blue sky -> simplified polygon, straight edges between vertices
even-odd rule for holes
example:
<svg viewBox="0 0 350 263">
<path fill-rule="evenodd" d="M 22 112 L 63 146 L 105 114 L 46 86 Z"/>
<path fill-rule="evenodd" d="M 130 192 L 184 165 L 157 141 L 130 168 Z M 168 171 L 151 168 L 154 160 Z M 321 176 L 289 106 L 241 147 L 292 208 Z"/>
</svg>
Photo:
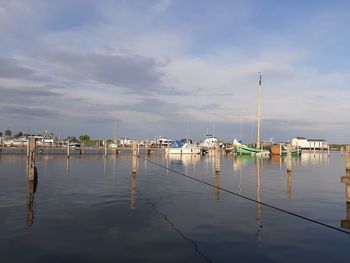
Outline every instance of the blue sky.
<svg viewBox="0 0 350 263">
<path fill-rule="evenodd" d="M 9 129 L 36 132 L 49 130 L 60 136 L 88 134 L 93 137 L 110 138 L 114 136 L 114 109 L 118 112 L 118 135 L 141 139 L 163 135 L 174 139 L 184 136 L 187 121 L 190 136 L 196 140 L 202 139 L 207 129 L 215 126 L 215 133 L 221 139 L 228 141 L 240 136 L 241 118 L 243 125 L 243 140 L 255 142 L 256 126 L 258 72 L 263 72 L 262 133 L 263 139 L 273 138 L 277 141 L 285 141 L 295 136 L 304 136 L 310 138 L 324 138 L 333 143 L 350 143 L 348 133 L 350 126 L 348 118 L 350 111 L 350 72 L 348 58 L 350 3 L 346 1 L 195 1 L 173 0 L 135 1 L 46 1 L 42 0 L 10 1 L 0 0 L 0 94 L 0 130 Z"/>
</svg>

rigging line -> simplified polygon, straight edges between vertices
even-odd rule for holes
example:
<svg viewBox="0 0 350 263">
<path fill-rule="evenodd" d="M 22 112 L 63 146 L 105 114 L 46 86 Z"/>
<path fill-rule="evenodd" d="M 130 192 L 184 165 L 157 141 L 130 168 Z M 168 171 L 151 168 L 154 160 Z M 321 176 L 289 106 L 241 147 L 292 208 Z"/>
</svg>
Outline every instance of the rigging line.
<svg viewBox="0 0 350 263">
<path fill-rule="evenodd" d="M 182 238 L 191 243 L 194 247 L 195 252 L 199 254 L 201 256 L 207 261 L 211 263 L 213 263 L 213 261 L 207 256 L 202 252 L 199 249 L 199 247 L 197 243 L 193 240 L 185 236 L 181 231 L 181 230 L 176 227 L 174 223 L 170 221 L 166 214 L 162 212 L 157 208 L 155 203 L 150 200 L 150 199 L 146 197 L 142 197 L 152 206 L 152 209 L 158 214 L 164 217 L 164 220 L 171 225 L 171 226 Z M 141 194 L 140 192 L 140 196 L 143 196 L 142 192 Z"/>
<path fill-rule="evenodd" d="M 188 178 L 206 185 L 223 191 L 242 198 L 262 205 L 289 215 L 317 224 L 325 227 L 331 229 L 338 231 L 345 234 L 350 235 L 350 232 L 344 230 L 316 220 L 284 209 L 274 206 L 264 202 L 259 201 L 249 197 L 232 191 L 212 184 L 193 177 L 183 173 L 170 168 L 168 168 L 160 164 L 147 159 L 140 156 L 139 158 L 141 158 L 158 166 L 166 169 L 170 171 L 178 174 Z"/>
</svg>

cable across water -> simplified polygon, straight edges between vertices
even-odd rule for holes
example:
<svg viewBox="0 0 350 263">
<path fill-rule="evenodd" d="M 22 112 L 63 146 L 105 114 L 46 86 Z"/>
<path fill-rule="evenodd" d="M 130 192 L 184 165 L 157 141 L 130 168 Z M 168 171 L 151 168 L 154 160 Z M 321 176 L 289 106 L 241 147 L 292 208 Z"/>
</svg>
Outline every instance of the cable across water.
<svg viewBox="0 0 350 263">
<path fill-rule="evenodd" d="M 287 210 L 275 206 L 264 202 L 262 202 L 252 198 L 235 192 L 215 185 L 199 179 L 181 172 L 175 170 L 153 161 L 143 157 L 139 156 L 139 158 L 140 158 L 151 163 L 167 170 L 185 177 L 208 186 L 236 196 L 245 199 L 259 204 L 289 215 L 302 219 L 306 221 L 314 223 L 322 226 L 345 234 L 350 235 L 350 232 L 319 221 Z"/>
</svg>

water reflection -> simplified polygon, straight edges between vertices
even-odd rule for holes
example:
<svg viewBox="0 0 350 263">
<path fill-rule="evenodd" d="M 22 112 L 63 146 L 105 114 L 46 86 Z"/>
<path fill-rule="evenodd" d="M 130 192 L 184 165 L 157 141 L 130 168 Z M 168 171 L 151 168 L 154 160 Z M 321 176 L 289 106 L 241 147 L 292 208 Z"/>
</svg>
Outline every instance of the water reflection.
<svg viewBox="0 0 350 263">
<path fill-rule="evenodd" d="M 259 240 L 260 238 L 260 233 L 262 229 L 263 226 L 261 220 L 261 212 L 262 208 L 260 202 L 261 202 L 260 183 L 260 168 L 262 159 L 260 158 L 256 158 L 256 167 L 257 183 L 257 187 L 256 194 L 258 203 L 257 204 L 256 212 L 257 228 L 257 233 Z"/>
<path fill-rule="evenodd" d="M 195 171 L 196 169 L 196 162 L 199 160 L 200 156 L 196 155 L 188 154 L 184 154 L 180 155 L 168 155 L 167 157 L 167 161 L 169 160 L 173 166 L 174 168 L 179 167 L 184 167 L 186 175 L 188 172 L 192 165 L 192 171 Z"/>
<path fill-rule="evenodd" d="M 34 223 L 35 205 L 34 199 L 36 190 L 37 189 L 38 179 L 38 175 L 37 170 L 35 165 L 28 165 L 27 175 L 28 179 L 28 185 L 27 204 L 27 225 L 30 226 Z"/>
<path fill-rule="evenodd" d="M 131 178 L 131 200 L 130 207 L 131 209 L 135 209 L 136 207 L 136 178 L 137 174 L 136 173 L 132 173 Z"/>
<path fill-rule="evenodd" d="M 221 180 L 220 176 L 220 172 L 216 172 L 216 200 L 219 201 L 220 201 L 220 184 Z"/>
<path fill-rule="evenodd" d="M 346 218 L 347 219 L 341 220 L 341 227 L 344 228 L 350 229 L 350 171 L 348 170 L 346 170 L 346 175 L 342 177 L 341 178 L 341 182 L 345 184 L 345 188 L 346 204 Z"/>
<path fill-rule="evenodd" d="M 288 200 L 291 200 L 292 198 L 292 171 L 287 171 L 287 186 Z"/>
<path fill-rule="evenodd" d="M 70 158 L 67 158 L 66 163 L 66 175 L 68 176 L 69 175 L 70 167 Z"/>
</svg>

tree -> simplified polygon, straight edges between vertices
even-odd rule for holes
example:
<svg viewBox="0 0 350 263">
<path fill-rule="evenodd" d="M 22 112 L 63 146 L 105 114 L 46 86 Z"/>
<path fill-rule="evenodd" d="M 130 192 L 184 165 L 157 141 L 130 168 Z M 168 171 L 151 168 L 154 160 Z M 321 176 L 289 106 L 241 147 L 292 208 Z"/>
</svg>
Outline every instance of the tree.
<svg viewBox="0 0 350 263">
<path fill-rule="evenodd" d="M 5 132 L 5 136 L 7 137 L 11 137 L 12 135 L 12 131 L 8 129 L 6 129 Z"/>
<path fill-rule="evenodd" d="M 3 134 L 0 130 L 0 136 L 1 138 Z"/>
<path fill-rule="evenodd" d="M 22 131 L 19 132 L 13 136 L 16 138 L 22 137 L 23 135 Z"/>
<path fill-rule="evenodd" d="M 80 141 L 85 143 L 91 140 L 90 137 L 91 136 L 85 135 L 80 135 L 79 138 Z"/>
<path fill-rule="evenodd" d="M 70 141 L 73 142 L 78 142 L 77 138 L 74 136 L 69 136 L 65 139 Z"/>
</svg>

